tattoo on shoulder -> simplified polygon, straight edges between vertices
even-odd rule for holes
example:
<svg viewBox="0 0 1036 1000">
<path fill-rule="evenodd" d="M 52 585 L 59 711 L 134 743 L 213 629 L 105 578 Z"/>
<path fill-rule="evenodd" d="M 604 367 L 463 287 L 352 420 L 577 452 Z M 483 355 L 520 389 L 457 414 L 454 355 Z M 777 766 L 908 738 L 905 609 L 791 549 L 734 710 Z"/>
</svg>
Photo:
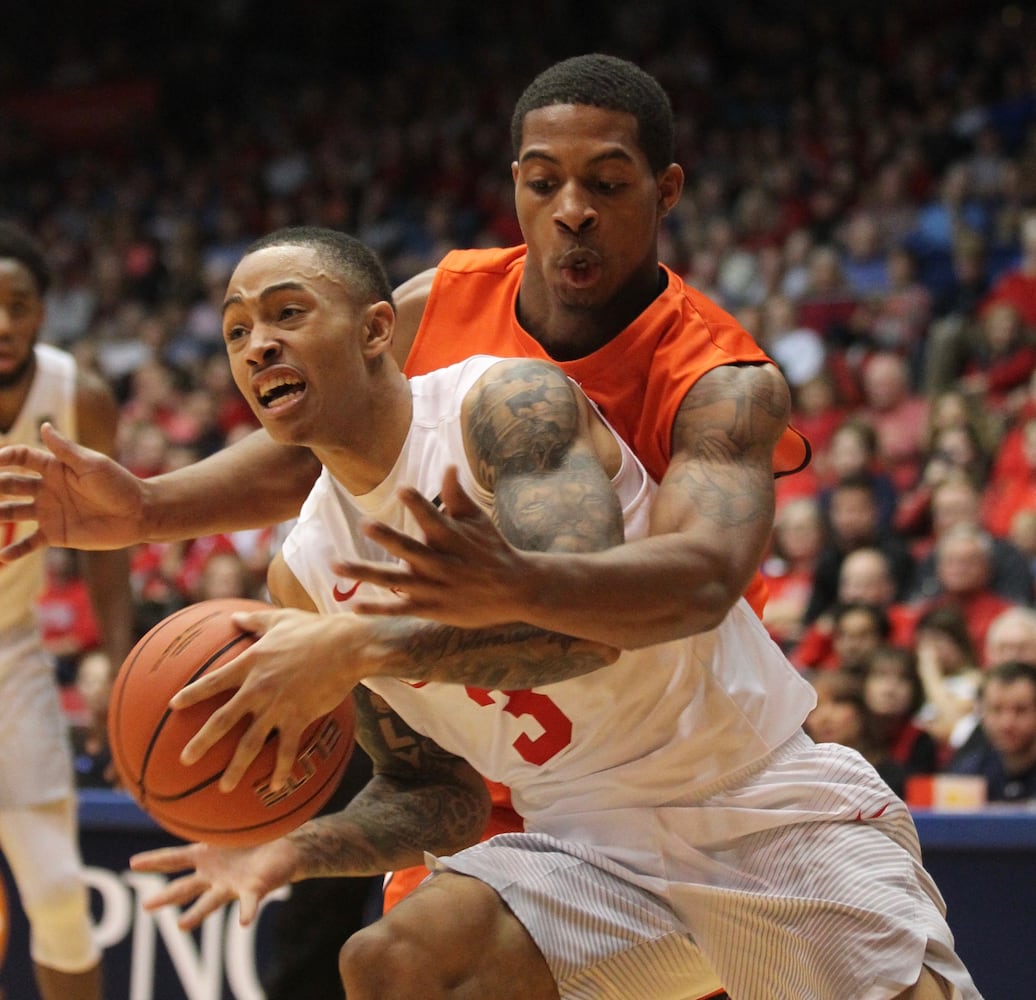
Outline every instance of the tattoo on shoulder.
<svg viewBox="0 0 1036 1000">
<path fill-rule="evenodd" d="M 732 365 L 710 371 L 686 394 L 675 419 L 673 434 L 673 461 L 666 479 L 671 485 L 679 481 L 694 499 L 696 512 L 727 526 L 772 518 L 772 450 L 787 423 L 789 403 L 787 387 L 782 378 L 768 366 Z"/>
<path fill-rule="evenodd" d="M 468 445 L 479 468 L 480 477 L 489 489 L 494 489 L 498 477 L 503 473 L 528 472 L 556 467 L 579 429 L 580 417 L 572 386 L 561 371 L 543 361 L 521 360 L 495 366 L 486 381 L 476 388 L 465 430 Z"/>
</svg>

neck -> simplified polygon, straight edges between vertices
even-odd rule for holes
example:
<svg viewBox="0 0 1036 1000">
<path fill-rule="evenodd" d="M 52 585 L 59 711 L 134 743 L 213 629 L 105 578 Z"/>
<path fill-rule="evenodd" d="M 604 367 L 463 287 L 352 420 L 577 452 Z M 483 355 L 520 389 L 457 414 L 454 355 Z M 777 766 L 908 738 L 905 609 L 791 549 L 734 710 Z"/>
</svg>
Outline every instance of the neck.
<svg viewBox="0 0 1036 1000">
<path fill-rule="evenodd" d="M 604 304 L 584 307 L 563 304 L 539 285 L 539 277 L 529 268 L 524 271 L 517 304 L 518 319 L 523 328 L 539 342 L 549 356 L 556 361 L 574 360 L 588 356 L 614 339 L 648 308 L 666 286 L 666 277 L 654 261 L 649 268 L 628 283 Z"/>
<path fill-rule="evenodd" d="M 397 374 L 371 392 L 362 428 L 344 428 L 338 444 L 313 446 L 312 451 L 335 479 L 354 495 L 361 496 L 376 488 L 389 475 L 403 448 L 412 420 L 412 397 L 408 380 L 401 374 Z"/>
</svg>

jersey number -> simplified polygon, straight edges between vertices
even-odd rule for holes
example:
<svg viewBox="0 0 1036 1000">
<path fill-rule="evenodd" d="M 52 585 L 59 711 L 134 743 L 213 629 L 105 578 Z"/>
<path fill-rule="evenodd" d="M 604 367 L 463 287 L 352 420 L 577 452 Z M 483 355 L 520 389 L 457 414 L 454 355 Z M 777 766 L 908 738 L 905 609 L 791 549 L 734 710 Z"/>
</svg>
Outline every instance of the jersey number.
<svg viewBox="0 0 1036 1000">
<path fill-rule="evenodd" d="M 493 694 L 503 695 L 507 699 L 502 710 L 517 718 L 530 717 L 538 723 L 543 732 L 534 738 L 523 732 L 512 744 L 521 757 L 528 762 L 538 766 L 544 764 L 566 747 L 572 741 L 572 722 L 549 697 L 536 691 L 524 690 L 493 692 L 469 686 L 466 690 L 469 697 L 479 705 L 486 706 L 495 704 Z"/>
</svg>

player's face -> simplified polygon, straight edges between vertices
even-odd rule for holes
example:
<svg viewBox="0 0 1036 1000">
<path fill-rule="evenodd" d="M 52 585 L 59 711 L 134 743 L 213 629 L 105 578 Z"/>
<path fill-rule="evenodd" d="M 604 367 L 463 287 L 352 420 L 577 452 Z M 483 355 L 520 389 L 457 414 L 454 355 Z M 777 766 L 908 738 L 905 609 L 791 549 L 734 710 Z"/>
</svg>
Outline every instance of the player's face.
<svg viewBox="0 0 1036 1000">
<path fill-rule="evenodd" d="M 629 282 L 657 282 L 657 237 L 660 220 L 677 201 L 682 187 L 683 173 L 676 164 L 656 176 L 638 144 L 636 120 L 632 114 L 581 105 L 555 105 L 532 111 L 525 116 L 521 150 L 512 168 L 518 219 L 529 250 L 521 295 L 547 296 L 563 307 L 598 309 L 622 293 Z"/>
<path fill-rule="evenodd" d="M 982 725 L 991 743 L 998 752 L 1006 754 L 1024 754 L 1036 748 L 1036 689 L 1024 678 L 1006 683 L 994 680 L 987 684 L 982 701 Z"/>
<path fill-rule="evenodd" d="M 44 305 L 34 278 L 29 270 L 20 262 L 11 258 L 0 258 L 0 390 L 19 384 L 32 368 L 32 351 L 44 318 Z"/>
<path fill-rule="evenodd" d="M 267 431 L 277 441 L 315 446 L 338 437 L 344 424 L 355 423 L 349 400 L 361 398 L 364 361 L 361 343 L 366 310 L 355 302 L 342 280 L 323 263 L 317 251 L 310 247 L 272 246 L 243 257 L 230 279 L 224 303 L 223 334 L 234 381 Z"/>
</svg>

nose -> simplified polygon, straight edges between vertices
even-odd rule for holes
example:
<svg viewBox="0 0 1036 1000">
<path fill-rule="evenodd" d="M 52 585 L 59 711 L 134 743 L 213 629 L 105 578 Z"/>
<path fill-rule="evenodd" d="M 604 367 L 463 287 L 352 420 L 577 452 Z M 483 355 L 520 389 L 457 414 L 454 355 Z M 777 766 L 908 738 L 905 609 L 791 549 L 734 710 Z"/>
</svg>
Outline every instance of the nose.
<svg viewBox="0 0 1036 1000">
<path fill-rule="evenodd" d="M 271 325 L 259 322 L 255 324 L 249 334 L 247 347 L 245 353 L 247 363 L 253 366 L 268 363 L 280 353 L 281 347 L 280 341 Z"/>
<path fill-rule="evenodd" d="M 598 220 L 598 213 L 587 191 L 580 185 L 571 181 L 560 188 L 555 202 L 554 221 L 559 227 L 572 234 L 581 234 L 593 228 Z"/>
</svg>

